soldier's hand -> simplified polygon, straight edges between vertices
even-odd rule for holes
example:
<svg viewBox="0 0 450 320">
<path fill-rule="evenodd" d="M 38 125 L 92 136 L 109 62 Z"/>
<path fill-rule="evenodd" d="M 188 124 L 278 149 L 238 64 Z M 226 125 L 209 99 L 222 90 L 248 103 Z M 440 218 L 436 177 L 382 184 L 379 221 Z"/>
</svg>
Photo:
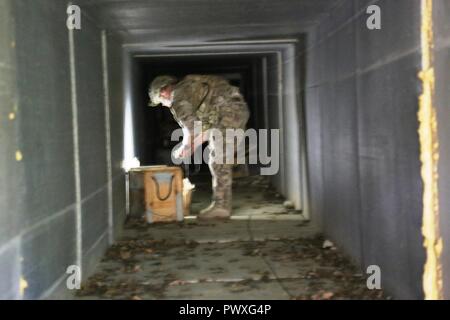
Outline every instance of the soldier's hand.
<svg viewBox="0 0 450 320">
<path fill-rule="evenodd" d="M 174 151 L 174 155 L 173 153 L 175 159 L 182 159 L 190 156 L 191 154 L 191 148 L 190 146 L 182 145 L 179 148 Z"/>
</svg>

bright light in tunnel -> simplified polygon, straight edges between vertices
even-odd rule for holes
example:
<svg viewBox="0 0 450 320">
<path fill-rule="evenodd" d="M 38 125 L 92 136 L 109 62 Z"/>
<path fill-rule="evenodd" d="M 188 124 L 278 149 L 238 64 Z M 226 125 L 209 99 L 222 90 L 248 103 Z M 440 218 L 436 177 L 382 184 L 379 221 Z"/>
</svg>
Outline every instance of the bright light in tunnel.
<svg viewBox="0 0 450 320">
<path fill-rule="evenodd" d="M 128 98 L 126 102 L 124 118 L 124 159 L 122 162 L 122 168 L 127 172 L 132 168 L 139 167 L 141 162 L 136 158 L 135 154 L 134 143 L 133 120 L 132 115 L 132 111 L 130 99 Z"/>
</svg>

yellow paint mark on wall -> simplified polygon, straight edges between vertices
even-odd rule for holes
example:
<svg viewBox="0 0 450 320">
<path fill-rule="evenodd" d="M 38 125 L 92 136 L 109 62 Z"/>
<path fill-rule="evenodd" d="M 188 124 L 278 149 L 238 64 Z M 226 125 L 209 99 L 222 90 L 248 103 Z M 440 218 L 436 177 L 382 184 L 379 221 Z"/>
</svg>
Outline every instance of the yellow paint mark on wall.
<svg viewBox="0 0 450 320">
<path fill-rule="evenodd" d="M 436 110 L 434 106 L 435 86 L 435 78 L 433 53 L 434 45 L 433 22 L 433 0 L 422 0 L 421 5 L 421 35 L 422 57 L 422 69 L 418 77 L 422 80 L 423 92 L 419 99 L 419 109 L 418 116 L 419 120 L 420 156 L 422 165 L 421 172 L 424 190 L 423 195 L 423 214 L 422 233 L 424 237 L 424 245 L 427 255 L 423 277 L 423 287 L 426 300 L 432 300 L 443 299 L 441 254 L 443 247 L 442 239 L 440 235 L 439 216 L 438 173 L 439 149 L 438 130 L 437 125 Z"/>
<path fill-rule="evenodd" d="M 23 297 L 25 293 L 26 288 L 28 288 L 28 282 L 22 277 L 21 277 L 19 285 L 19 288 L 20 296 Z"/>
<path fill-rule="evenodd" d="M 21 152 L 22 151 L 17 150 L 15 155 L 16 161 L 17 161 L 19 162 L 23 160 L 23 156 Z"/>
</svg>

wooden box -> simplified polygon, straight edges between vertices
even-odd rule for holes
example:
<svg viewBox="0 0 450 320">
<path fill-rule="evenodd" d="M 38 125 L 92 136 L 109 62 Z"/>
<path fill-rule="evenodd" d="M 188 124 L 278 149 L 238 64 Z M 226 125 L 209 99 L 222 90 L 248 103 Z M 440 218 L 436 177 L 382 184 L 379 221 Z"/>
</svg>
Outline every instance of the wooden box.
<svg viewBox="0 0 450 320">
<path fill-rule="evenodd" d="M 154 170 L 157 168 L 165 168 L 168 166 L 163 165 L 159 166 L 145 166 L 133 168 L 129 170 L 128 175 L 129 182 L 127 191 L 129 199 L 128 208 L 128 212 L 131 216 L 136 217 L 142 217 L 145 212 L 145 199 L 144 178 L 144 174 L 146 170 Z"/>
<path fill-rule="evenodd" d="M 184 217 L 183 192 L 183 173 L 181 167 L 146 167 L 144 171 L 145 213 L 148 223 L 178 221 L 182 221 Z"/>
</svg>

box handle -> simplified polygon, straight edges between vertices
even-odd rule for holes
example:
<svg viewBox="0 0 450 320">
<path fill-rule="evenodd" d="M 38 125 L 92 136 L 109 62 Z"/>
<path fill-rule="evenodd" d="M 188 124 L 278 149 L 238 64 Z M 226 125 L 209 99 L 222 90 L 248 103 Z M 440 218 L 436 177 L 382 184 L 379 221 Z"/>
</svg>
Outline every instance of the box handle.
<svg viewBox="0 0 450 320">
<path fill-rule="evenodd" d="M 166 177 L 169 175 L 167 174 L 163 177 L 156 174 L 154 175 L 156 176 L 152 176 L 152 180 L 154 181 L 156 188 L 156 195 L 158 199 L 158 200 L 163 201 L 167 200 L 171 195 L 172 194 L 173 184 L 174 175 L 170 175 L 170 188 L 168 193 L 167 196 L 163 197 L 161 197 L 159 184 L 159 180 L 165 180 L 167 181 Z M 157 175 L 156 179 L 155 178 Z"/>
</svg>

